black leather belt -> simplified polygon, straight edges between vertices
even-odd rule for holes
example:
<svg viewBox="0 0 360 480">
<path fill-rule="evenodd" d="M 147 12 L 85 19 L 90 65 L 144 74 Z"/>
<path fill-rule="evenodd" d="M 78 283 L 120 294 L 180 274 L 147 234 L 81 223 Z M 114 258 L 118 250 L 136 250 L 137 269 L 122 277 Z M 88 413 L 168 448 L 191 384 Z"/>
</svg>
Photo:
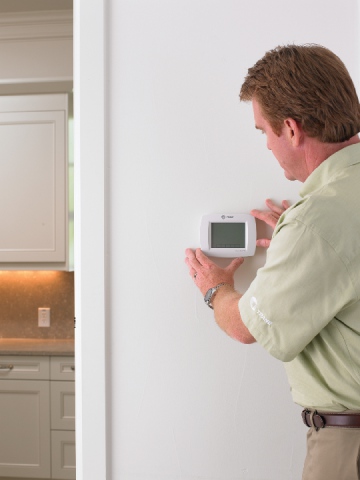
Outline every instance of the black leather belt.
<svg viewBox="0 0 360 480">
<path fill-rule="evenodd" d="M 343 412 L 331 413 L 327 412 L 325 413 L 319 412 L 316 410 L 304 409 L 302 412 L 302 418 L 305 425 L 309 427 L 314 427 L 317 431 L 321 428 L 330 427 L 355 428 L 360 428 L 360 413 L 341 413 Z"/>
</svg>

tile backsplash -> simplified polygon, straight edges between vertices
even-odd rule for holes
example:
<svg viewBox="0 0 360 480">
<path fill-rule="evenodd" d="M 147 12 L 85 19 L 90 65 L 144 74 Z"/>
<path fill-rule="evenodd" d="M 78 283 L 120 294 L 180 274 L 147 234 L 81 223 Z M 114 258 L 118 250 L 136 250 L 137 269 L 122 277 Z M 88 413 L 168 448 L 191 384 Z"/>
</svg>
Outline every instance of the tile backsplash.
<svg viewBox="0 0 360 480">
<path fill-rule="evenodd" d="M 69 339 L 74 338 L 74 272 L 46 271 L 0 271 L 0 338 L 26 338 Z M 50 327 L 38 327 L 38 307 L 50 307 Z"/>
</svg>

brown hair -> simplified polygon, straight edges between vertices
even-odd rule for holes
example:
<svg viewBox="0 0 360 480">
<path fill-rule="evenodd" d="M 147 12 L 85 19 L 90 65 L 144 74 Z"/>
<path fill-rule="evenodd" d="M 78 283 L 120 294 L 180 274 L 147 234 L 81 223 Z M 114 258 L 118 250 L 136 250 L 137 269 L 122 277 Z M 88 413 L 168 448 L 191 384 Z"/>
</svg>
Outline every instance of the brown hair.
<svg viewBox="0 0 360 480">
<path fill-rule="evenodd" d="M 249 70 L 240 91 L 240 101 L 247 101 L 256 99 L 260 106 L 263 114 L 277 135 L 281 133 L 283 122 L 286 118 L 291 118 L 297 121 L 308 135 L 318 139 L 323 142 L 335 143 L 344 141 L 349 139 L 360 131 L 360 110 L 358 97 L 352 80 L 344 64 L 333 52 L 322 46 L 310 44 L 299 46 L 295 45 L 281 46 L 269 51 Z"/>
</svg>

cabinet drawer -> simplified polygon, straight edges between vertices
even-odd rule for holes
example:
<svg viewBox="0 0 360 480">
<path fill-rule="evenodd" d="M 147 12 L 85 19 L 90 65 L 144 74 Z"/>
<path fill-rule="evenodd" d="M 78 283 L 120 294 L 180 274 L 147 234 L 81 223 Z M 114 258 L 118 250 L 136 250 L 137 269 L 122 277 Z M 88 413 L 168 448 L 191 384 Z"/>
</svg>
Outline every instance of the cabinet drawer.
<svg viewBox="0 0 360 480">
<path fill-rule="evenodd" d="M 75 432 L 69 431 L 52 431 L 51 435 L 52 451 L 52 478 L 72 480 L 76 478 L 75 438 Z"/>
<path fill-rule="evenodd" d="M 22 356 L 12 355 L 6 356 L 0 355 L 0 379 L 48 380 L 50 376 L 50 372 L 49 357 L 45 356 Z"/>
<path fill-rule="evenodd" d="M 53 381 L 51 384 L 51 430 L 75 430 L 75 383 L 70 381 Z"/>
<path fill-rule="evenodd" d="M 74 357 L 60 356 L 54 356 L 50 358 L 50 365 L 51 371 L 50 376 L 51 380 L 68 380 L 73 381 L 75 378 L 75 361 Z"/>
</svg>

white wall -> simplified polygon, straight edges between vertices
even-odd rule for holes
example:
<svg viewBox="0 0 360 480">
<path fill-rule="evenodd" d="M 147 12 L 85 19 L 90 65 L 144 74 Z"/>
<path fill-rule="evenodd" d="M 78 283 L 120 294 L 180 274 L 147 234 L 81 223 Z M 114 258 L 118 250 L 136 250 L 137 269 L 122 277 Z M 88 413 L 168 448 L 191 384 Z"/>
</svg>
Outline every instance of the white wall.
<svg viewBox="0 0 360 480">
<path fill-rule="evenodd" d="M 216 212 L 246 212 L 255 207 L 261 208 L 265 198 L 296 200 L 299 185 L 288 182 L 265 145 L 265 139 L 254 129 L 251 106 L 239 104 L 238 93 L 247 70 L 266 50 L 285 43 L 320 43 L 334 50 L 345 62 L 357 82 L 358 72 L 358 26 L 356 0 L 344 0 L 341 5 L 335 0 L 305 0 L 296 4 L 283 0 L 264 1 L 218 0 L 109 0 L 108 100 L 109 176 L 108 221 L 110 270 L 108 280 L 110 395 L 109 423 L 111 432 L 111 479 L 116 480 L 186 480 L 195 479 L 300 480 L 305 449 L 306 428 L 301 425 L 300 408 L 293 405 L 282 365 L 257 346 L 243 346 L 230 339 L 217 328 L 210 311 L 188 276 L 184 261 L 184 248 L 198 246 L 199 222 L 202 214 Z M 245 263 L 236 276 L 237 287 L 243 291 L 254 277 L 256 269 L 265 259 L 260 251 Z"/>
</svg>

